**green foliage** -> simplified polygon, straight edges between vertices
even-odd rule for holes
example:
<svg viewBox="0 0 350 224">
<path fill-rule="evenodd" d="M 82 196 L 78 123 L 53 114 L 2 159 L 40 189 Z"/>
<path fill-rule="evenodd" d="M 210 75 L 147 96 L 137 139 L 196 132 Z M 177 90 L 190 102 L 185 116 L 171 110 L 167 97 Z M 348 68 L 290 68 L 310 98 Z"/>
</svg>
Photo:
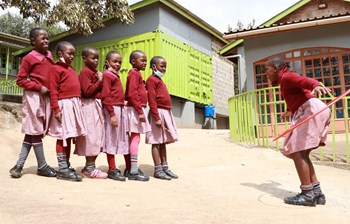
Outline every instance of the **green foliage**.
<svg viewBox="0 0 350 224">
<path fill-rule="evenodd" d="M 49 25 L 57 24 L 57 23 L 62 22 L 72 31 L 81 33 L 86 35 L 93 34 L 92 30 L 104 26 L 103 22 L 107 19 L 114 18 L 124 23 L 129 24 L 134 23 L 134 16 L 130 9 L 126 0 L 77 0 L 73 1 L 69 0 L 59 0 L 56 5 L 50 6 L 50 0 L 28 0 L 24 1 L 20 0 L 4 0 L 0 3 L 0 7 L 4 9 L 12 6 L 20 9 L 20 12 L 23 18 L 33 18 L 35 22 L 44 21 Z"/>
<path fill-rule="evenodd" d="M 32 28 L 39 27 L 45 28 L 48 32 L 50 36 L 53 36 L 60 33 L 66 31 L 64 30 L 67 30 L 62 27 L 53 25 L 54 26 L 47 26 L 45 22 L 41 21 L 42 22 L 36 22 L 31 19 L 24 19 L 20 16 L 15 14 L 6 13 L 8 14 L 1 15 L 0 18 L 0 24 L 2 24 L 0 27 L 0 31 L 6 33 L 26 38 L 28 38 L 29 34 L 29 32 Z"/>
</svg>

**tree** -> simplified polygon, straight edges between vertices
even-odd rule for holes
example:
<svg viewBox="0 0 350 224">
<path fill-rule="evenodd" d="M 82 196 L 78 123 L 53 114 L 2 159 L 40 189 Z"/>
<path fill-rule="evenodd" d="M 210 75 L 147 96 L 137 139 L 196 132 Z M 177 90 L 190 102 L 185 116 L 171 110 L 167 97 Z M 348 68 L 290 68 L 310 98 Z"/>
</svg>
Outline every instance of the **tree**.
<svg viewBox="0 0 350 224">
<path fill-rule="evenodd" d="M 20 0 L 2 0 L 0 6 L 3 9 L 10 7 L 14 7 L 19 8 L 21 15 L 25 18 L 32 18 L 35 22 L 44 21 L 49 25 L 57 24 L 57 23 L 62 22 L 72 31 L 81 33 L 86 35 L 93 34 L 92 30 L 104 26 L 103 22 L 108 19 L 114 18 L 124 23 L 129 24 L 134 23 L 134 16 L 130 9 L 126 0 L 77 0 L 73 1 L 69 0 L 59 0 L 57 4 L 50 5 L 50 0 L 28 0 L 24 1 Z"/>
<path fill-rule="evenodd" d="M 245 27 L 243 23 L 239 20 L 237 22 L 237 26 L 235 30 L 235 32 L 238 31 L 243 31 L 244 29 L 248 29 L 247 30 L 251 29 L 256 28 L 255 23 L 255 19 L 253 19 L 252 22 L 247 25 L 246 28 Z"/>
<path fill-rule="evenodd" d="M 28 38 L 29 32 L 32 28 L 36 27 L 40 27 L 44 28 L 49 31 L 48 32 L 50 36 L 53 36 L 67 30 L 62 27 L 53 25 L 54 26 L 48 26 L 43 22 L 35 23 L 33 20 L 29 19 L 22 19 L 20 15 L 12 14 L 8 12 L 9 13 L 0 16 L 0 24 L 2 24 L 0 28 L 0 31 L 6 33 L 26 38 Z"/>
</svg>

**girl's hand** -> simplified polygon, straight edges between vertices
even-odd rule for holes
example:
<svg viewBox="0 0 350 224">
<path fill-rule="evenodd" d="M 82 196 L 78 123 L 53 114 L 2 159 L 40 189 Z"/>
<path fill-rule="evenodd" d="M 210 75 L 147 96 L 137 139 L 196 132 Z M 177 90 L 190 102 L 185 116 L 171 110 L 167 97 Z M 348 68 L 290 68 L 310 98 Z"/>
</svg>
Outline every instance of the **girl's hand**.
<svg viewBox="0 0 350 224">
<path fill-rule="evenodd" d="M 161 120 L 158 120 L 154 123 L 158 126 L 162 126 L 162 124 Z"/>
<path fill-rule="evenodd" d="M 139 117 L 139 121 L 141 122 L 145 122 L 146 121 L 145 118 L 144 114 L 140 114 Z"/>
<path fill-rule="evenodd" d="M 47 87 L 43 86 L 41 88 L 41 94 L 44 94 L 48 92 L 49 91 Z"/>
<path fill-rule="evenodd" d="M 292 113 L 291 111 L 285 111 L 281 116 L 281 120 L 284 121 L 285 121 L 291 117 Z"/>
<path fill-rule="evenodd" d="M 314 88 L 311 93 L 312 94 L 317 96 L 318 95 L 325 95 L 331 91 L 329 88 L 320 86 L 318 86 Z"/>
<path fill-rule="evenodd" d="M 58 112 L 55 116 L 55 117 L 60 123 L 62 120 L 62 116 L 61 112 Z"/>
<path fill-rule="evenodd" d="M 111 117 L 111 123 L 113 127 L 118 127 L 118 122 L 116 118 L 116 116 L 112 116 L 114 117 Z"/>
<path fill-rule="evenodd" d="M 103 77 L 103 74 L 102 73 L 98 71 L 97 74 L 96 74 L 99 81 L 102 81 Z"/>
</svg>

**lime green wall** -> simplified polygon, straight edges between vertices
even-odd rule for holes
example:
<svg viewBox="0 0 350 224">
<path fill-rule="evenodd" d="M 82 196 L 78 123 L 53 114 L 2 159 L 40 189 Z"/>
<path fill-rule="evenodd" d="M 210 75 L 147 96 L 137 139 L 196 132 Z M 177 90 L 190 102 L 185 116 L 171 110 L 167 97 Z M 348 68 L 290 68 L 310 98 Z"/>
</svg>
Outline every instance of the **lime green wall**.
<svg viewBox="0 0 350 224">
<path fill-rule="evenodd" d="M 163 33 L 159 29 L 157 31 L 111 40 L 93 43 L 94 44 L 76 46 L 76 56 L 73 63 L 74 68 L 79 72 L 83 66 L 81 54 L 82 49 L 88 46 L 96 48 L 100 54 L 100 61 L 98 70 L 103 71 L 104 58 L 110 50 L 116 50 L 120 52 L 123 57 L 123 62 L 120 74 L 123 84 L 125 85 L 127 74 L 131 67 L 129 60 L 130 53 L 134 50 L 141 50 L 145 52 L 149 61 L 154 56 L 159 55 L 164 57 L 167 61 L 167 72 L 163 79 L 166 84 L 171 95 L 183 98 L 199 103 L 208 104 L 212 104 L 212 71 L 211 56 L 203 53 Z M 144 80 L 151 74 L 151 70 L 148 65 L 146 70 L 142 72 Z"/>
</svg>

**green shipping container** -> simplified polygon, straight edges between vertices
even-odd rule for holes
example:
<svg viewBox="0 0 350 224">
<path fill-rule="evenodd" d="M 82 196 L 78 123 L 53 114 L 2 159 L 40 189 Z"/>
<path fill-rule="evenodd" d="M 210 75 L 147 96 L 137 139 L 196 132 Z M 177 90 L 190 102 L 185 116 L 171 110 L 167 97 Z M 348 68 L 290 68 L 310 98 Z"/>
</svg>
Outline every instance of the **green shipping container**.
<svg viewBox="0 0 350 224">
<path fill-rule="evenodd" d="M 120 76 L 124 85 L 125 85 L 128 72 L 131 68 L 129 61 L 129 55 L 134 50 L 141 50 L 145 52 L 149 61 L 154 56 L 163 56 L 167 61 L 167 72 L 163 79 L 171 95 L 187 99 L 198 103 L 207 104 L 212 104 L 212 71 L 211 56 L 205 54 L 193 48 L 189 45 L 183 43 L 157 30 L 158 31 L 141 34 L 134 36 L 121 38 L 99 42 L 87 45 L 82 45 L 76 46 L 76 57 L 73 63 L 74 68 L 79 72 L 83 66 L 81 54 L 82 49 L 88 46 L 96 48 L 99 52 L 100 56 L 99 71 L 103 71 L 104 61 L 106 54 L 112 50 L 116 50 L 120 52 L 123 57 L 123 61 Z M 145 80 L 152 72 L 148 65 L 146 70 L 142 72 Z"/>
</svg>

